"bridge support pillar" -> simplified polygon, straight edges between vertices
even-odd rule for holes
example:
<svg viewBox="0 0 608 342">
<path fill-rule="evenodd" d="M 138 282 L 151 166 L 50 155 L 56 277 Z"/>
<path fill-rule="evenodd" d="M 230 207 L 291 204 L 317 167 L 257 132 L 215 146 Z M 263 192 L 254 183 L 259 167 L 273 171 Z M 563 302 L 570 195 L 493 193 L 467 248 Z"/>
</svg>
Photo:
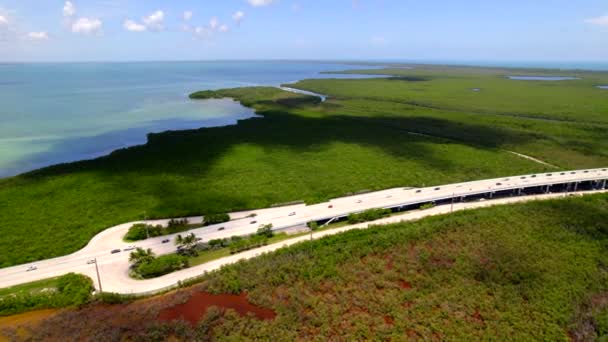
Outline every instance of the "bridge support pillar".
<svg viewBox="0 0 608 342">
<path fill-rule="evenodd" d="M 574 187 L 573 191 L 576 192 L 578 188 L 578 182 L 576 182 L 574 183 Z"/>
<path fill-rule="evenodd" d="M 492 192 L 490 192 L 489 197 L 491 200 L 493 197 L 494 193 Z"/>
<path fill-rule="evenodd" d="M 605 180 L 603 180 L 602 184 L 601 189 L 606 189 L 606 185 L 607 181 Z"/>
<path fill-rule="evenodd" d="M 545 193 L 549 193 L 550 191 L 550 185 L 547 185 L 545 192 Z"/>
<path fill-rule="evenodd" d="M 517 195 L 520 196 L 522 194 L 522 190 L 520 187 L 517 191 Z"/>
</svg>

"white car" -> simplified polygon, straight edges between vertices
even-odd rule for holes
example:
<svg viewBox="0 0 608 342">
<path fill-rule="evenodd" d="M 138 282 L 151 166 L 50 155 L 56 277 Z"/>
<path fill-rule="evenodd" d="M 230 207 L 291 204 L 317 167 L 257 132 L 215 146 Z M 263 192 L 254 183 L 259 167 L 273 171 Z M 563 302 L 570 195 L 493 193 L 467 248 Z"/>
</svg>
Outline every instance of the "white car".
<svg viewBox="0 0 608 342">
<path fill-rule="evenodd" d="M 130 251 L 136 249 L 136 246 L 130 245 L 132 246 L 129 246 L 123 249 L 123 251 Z"/>
<path fill-rule="evenodd" d="M 86 262 L 88 264 L 95 264 L 96 262 L 96 260 L 95 259 L 91 259 Z"/>
<path fill-rule="evenodd" d="M 33 265 L 32 265 L 28 267 L 26 271 L 28 272 L 31 271 L 37 270 L 37 266 Z"/>
<path fill-rule="evenodd" d="M 289 216 L 295 216 L 296 214 L 296 212 L 293 212 L 289 213 Z"/>
</svg>

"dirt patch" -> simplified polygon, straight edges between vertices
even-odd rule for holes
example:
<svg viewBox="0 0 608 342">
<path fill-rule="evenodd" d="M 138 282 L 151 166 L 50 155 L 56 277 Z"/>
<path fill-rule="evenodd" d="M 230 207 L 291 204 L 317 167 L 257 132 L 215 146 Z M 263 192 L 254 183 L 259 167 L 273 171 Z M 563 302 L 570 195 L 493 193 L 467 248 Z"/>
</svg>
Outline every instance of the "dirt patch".
<svg viewBox="0 0 608 342">
<path fill-rule="evenodd" d="M 276 317 L 276 313 L 272 310 L 256 306 L 252 304 L 248 301 L 246 292 L 239 295 L 222 294 L 215 295 L 204 292 L 195 292 L 187 302 L 170 307 L 162 310 L 158 316 L 158 320 L 163 321 L 170 321 L 180 319 L 187 321 L 194 325 L 203 317 L 209 308 L 213 306 L 217 307 L 221 310 L 231 309 L 236 311 L 239 315 L 244 316 L 250 313 L 254 314 L 258 319 L 265 320 L 271 320 Z"/>
<path fill-rule="evenodd" d="M 410 290 L 408 289 L 412 289 L 412 287 L 411 283 L 408 282 L 402 279 L 398 281 L 400 288 Z"/>
<path fill-rule="evenodd" d="M 391 316 L 387 315 L 383 316 L 383 317 L 385 324 L 392 326 L 394 325 L 394 320 Z"/>
<path fill-rule="evenodd" d="M 24 326 L 34 327 L 38 325 L 38 323 L 56 313 L 59 310 L 53 309 L 49 309 L 45 310 L 40 310 L 4 317 L 0 317 L 0 341 L 7 341 L 11 338 L 28 339 L 30 337 L 26 330 L 21 327 Z"/>
</svg>

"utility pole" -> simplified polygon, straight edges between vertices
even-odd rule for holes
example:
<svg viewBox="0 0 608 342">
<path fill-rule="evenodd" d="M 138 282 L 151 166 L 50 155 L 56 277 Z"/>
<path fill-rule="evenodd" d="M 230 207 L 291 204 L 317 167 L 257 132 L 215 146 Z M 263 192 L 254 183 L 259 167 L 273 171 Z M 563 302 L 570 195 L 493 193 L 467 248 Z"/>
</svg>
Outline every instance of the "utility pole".
<svg viewBox="0 0 608 342">
<path fill-rule="evenodd" d="M 455 198 L 455 194 L 454 192 L 452 197 L 451 204 L 451 208 L 450 212 L 453 213 L 453 210 Z"/>
<path fill-rule="evenodd" d="M 144 220 L 145 224 L 144 222 L 146 229 L 147 239 L 149 239 L 150 238 L 149 233 L 149 228 L 147 222 L 147 211 L 144 211 Z"/>
<path fill-rule="evenodd" d="M 102 293 L 102 286 L 100 278 L 100 275 L 98 267 L 97 258 L 95 258 L 94 261 L 97 277 L 99 288 L 99 293 Z"/>
</svg>

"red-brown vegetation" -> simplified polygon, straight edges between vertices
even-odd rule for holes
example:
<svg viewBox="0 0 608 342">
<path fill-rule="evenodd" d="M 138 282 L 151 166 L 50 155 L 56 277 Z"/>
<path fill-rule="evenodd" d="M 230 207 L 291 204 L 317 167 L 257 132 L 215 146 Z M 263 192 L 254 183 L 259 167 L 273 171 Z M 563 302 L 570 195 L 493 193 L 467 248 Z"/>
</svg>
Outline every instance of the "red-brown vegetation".
<svg viewBox="0 0 608 342">
<path fill-rule="evenodd" d="M 275 319 L 276 313 L 272 310 L 260 307 L 250 304 L 247 298 L 247 294 L 244 292 L 239 295 L 235 295 L 225 294 L 215 295 L 204 292 L 194 292 L 190 298 L 186 303 L 176 305 L 162 310 L 157 318 L 161 321 L 169 321 L 181 319 L 190 322 L 194 327 L 207 312 L 210 307 L 215 306 L 222 310 L 232 309 L 242 316 L 252 313 L 259 319 L 268 320 Z"/>
</svg>

